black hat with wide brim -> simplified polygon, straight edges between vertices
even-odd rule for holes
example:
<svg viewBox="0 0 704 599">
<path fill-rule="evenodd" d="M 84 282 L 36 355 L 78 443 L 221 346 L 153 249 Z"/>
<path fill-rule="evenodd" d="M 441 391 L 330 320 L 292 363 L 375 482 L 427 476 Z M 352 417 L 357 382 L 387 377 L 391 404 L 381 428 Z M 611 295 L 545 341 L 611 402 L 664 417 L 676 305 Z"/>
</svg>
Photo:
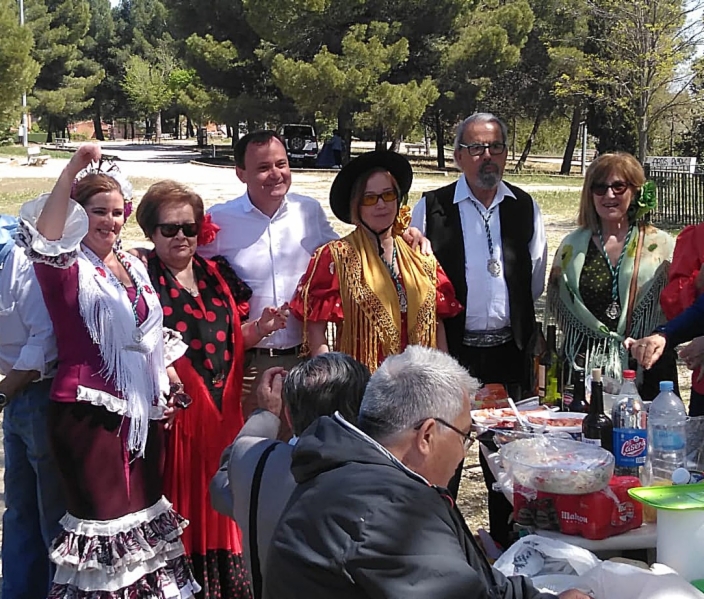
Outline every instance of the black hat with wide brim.
<svg viewBox="0 0 704 599">
<path fill-rule="evenodd" d="M 356 180 L 365 173 L 375 168 L 380 168 L 388 171 L 395 179 L 399 185 L 401 199 L 408 195 L 413 179 L 413 172 L 410 163 L 404 156 L 392 151 L 372 151 L 361 155 L 348 163 L 337 175 L 331 187 L 329 199 L 331 208 L 336 217 L 345 223 L 352 224 L 351 211 L 351 193 Z"/>
</svg>

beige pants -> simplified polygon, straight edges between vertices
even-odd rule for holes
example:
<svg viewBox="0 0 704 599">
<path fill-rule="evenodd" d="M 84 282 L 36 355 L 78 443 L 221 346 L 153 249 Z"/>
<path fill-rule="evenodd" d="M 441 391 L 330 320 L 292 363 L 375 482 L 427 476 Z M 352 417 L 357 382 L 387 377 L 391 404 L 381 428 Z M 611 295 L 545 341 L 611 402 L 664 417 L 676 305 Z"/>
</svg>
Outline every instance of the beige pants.
<svg viewBox="0 0 704 599">
<path fill-rule="evenodd" d="M 258 407 L 257 391 L 263 372 L 273 367 L 281 367 L 288 370 L 301 361 L 297 354 L 278 356 L 270 356 L 262 352 L 247 351 L 244 372 L 242 392 L 242 406 L 243 416 L 246 421 L 250 414 Z M 292 432 L 286 419 L 283 417 L 279 435 L 279 439 L 287 441 L 291 438 Z"/>
</svg>

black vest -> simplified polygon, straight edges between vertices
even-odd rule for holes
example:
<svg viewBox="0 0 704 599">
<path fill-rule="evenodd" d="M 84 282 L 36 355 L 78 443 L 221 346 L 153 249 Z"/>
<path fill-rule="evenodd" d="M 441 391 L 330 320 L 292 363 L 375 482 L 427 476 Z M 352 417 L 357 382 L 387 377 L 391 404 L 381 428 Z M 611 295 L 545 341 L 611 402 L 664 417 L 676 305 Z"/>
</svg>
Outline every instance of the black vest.
<svg viewBox="0 0 704 599">
<path fill-rule="evenodd" d="M 532 292 L 532 262 L 528 246 L 534 234 L 534 219 L 533 201 L 530 195 L 515 186 L 505 183 L 517 200 L 508 198 L 499 204 L 503 262 L 503 275 L 507 283 L 511 326 L 516 344 L 521 351 L 527 347 L 535 326 L 535 316 Z M 426 208 L 426 237 L 431 241 L 434 253 L 453 285 L 458 299 L 464 304 L 472 301 L 471 289 L 469 295 L 465 275 L 465 251 L 458 204 L 454 204 L 455 183 L 425 194 Z M 464 309 L 458 316 L 444 321 L 449 351 L 452 356 L 459 356 L 464 334 L 466 314 Z M 483 254 L 481 260 L 485 262 L 488 258 Z"/>
</svg>

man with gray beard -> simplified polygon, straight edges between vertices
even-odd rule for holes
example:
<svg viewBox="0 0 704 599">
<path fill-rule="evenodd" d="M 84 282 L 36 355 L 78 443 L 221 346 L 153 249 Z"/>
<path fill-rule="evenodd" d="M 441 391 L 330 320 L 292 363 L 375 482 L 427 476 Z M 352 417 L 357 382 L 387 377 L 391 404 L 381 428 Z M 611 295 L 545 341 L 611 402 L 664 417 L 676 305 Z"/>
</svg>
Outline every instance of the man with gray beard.
<svg viewBox="0 0 704 599">
<path fill-rule="evenodd" d="M 457 316 L 444 321 L 449 351 L 481 383 L 503 383 L 516 400 L 532 394 L 530 341 L 535 329 L 534 301 L 543 293 L 547 253 L 546 237 L 540 209 L 531 196 L 519 188 L 502 180 L 507 158 L 507 130 L 505 124 L 491 113 L 477 113 L 464 120 L 458 127 L 455 141 L 454 158 L 462 172 L 457 181 L 447 186 L 425 193 L 413 210 L 412 225 L 420 229 L 431 242 L 439 262 L 447 274 L 466 309 Z M 495 540 L 506 547 L 508 540 L 508 518 L 512 509 L 501 493 L 493 492 L 490 485 L 494 477 L 487 477 L 491 533 Z M 454 494 L 458 490 L 461 467 L 448 487 Z"/>
</svg>

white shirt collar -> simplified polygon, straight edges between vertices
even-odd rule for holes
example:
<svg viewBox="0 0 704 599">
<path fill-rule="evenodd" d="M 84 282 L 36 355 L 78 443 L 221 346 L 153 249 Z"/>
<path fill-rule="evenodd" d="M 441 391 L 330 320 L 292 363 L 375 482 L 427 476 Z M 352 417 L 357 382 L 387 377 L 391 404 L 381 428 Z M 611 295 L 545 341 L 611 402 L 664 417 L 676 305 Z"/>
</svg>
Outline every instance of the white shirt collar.
<svg viewBox="0 0 704 599">
<path fill-rule="evenodd" d="M 248 191 L 246 191 L 243 197 L 244 199 L 244 212 L 250 212 L 255 211 L 268 219 L 269 217 L 259 210 L 259 208 L 254 205 L 249 195 Z M 287 204 L 287 200 L 288 194 L 287 194 L 279 207 L 270 220 L 272 220 L 285 211 Z"/>
<path fill-rule="evenodd" d="M 333 416 L 335 421 L 373 446 L 385 456 L 397 467 L 410 476 L 429 486 L 434 486 L 422 476 L 416 472 L 407 467 L 382 445 L 346 420 L 338 411 Z"/>
<path fill-rule="evenodd" d="M 462 201 L 469 199 L 474 200 L 481 203 L 476 197 L 469 186 L 466 179 L 465 175 L 461 174 L 456 185 L 453 203 L 457 204 Z M 516 199 L 515 195 L 502 180 L 497 187 L 496 193 L 491 205 L 497 205 L 507 197 L 514 199 Z"/>
</svg>

